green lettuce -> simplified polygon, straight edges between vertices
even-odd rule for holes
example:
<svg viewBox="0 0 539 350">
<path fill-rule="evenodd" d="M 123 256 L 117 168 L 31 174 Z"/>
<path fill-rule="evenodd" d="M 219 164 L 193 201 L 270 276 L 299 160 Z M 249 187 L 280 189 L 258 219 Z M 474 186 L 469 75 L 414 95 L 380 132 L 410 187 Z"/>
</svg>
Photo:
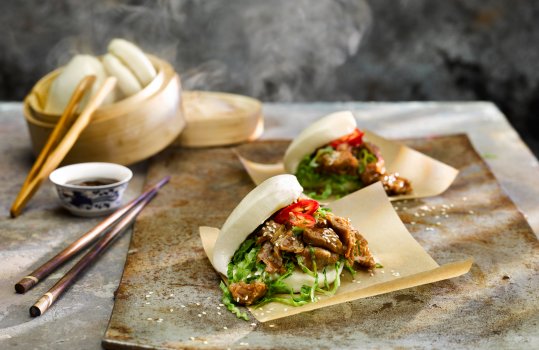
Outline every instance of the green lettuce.
<svg viewBox="0 0 539 350">
<path fill-rule="evenodd" d="M 318 286 L 318 275 L 316 272 L 316 264 L 311 271 L 303 264 L 303 257 L 292 254 L 283 254 L 283 261 L 286 271 L 282 274 L 268 274 L 265 270 L 266 265 L 262 262 L 257 262 L 257 256 L 262 246 L 256 244 L 256 240 L 251 238 L 243 242 L 235 253 L 228 266 L 227 272 L 228 282 L 233 283 L 242 281 L 246 283 L 250 283 L 256 281 L 265 283 L 268 288 L 266 293 L 262 299 L 257 302 L 256 308 L 271 302 L 277 302 L 292 306 L 299 306 L 316 301 L 316 294 L 332 295 L 337 289 L 340 284 L 339 276 L 338 276 L 331 289 L 326 277 L 326 272 L 324 268 L 324 281 L 325 289 Z M 295 270 L 297 265 L 306 273 L 315 277 L 315 281 L 312 286 L 306 285 L 302 286 L 300 292 L 296 293 L 285 283 L 285 279 L 289 277 Z M 223 292 L 222 302 L 227 308 L 231 312 L 241 319 L 248 320 L 247 314 L 241 311 L 235 303 L 229 290 L 225 283 L 221 282 L 220 287 Z M 338 272 L 341 263 L 340 261 L 335 266 Z M 320 211 L 323 215 L 326 210 Z"/>
<path fill-rule="evenodd" d="M 356 155 L 359 162 L 358 175 L 351 175 L 347 174 L 341 175 L 329 173 L 323 173 L 318 170 L 319 165 L 318 160 L 322 155 L 336 152 L 330 145 L 319 149 L 312 155 L 305 156 L 299 164 L 295 175 L 302 186 L 307 195 L 315 199 L 326 199 L 332 196 L 338 198 L 364 187 L 359 175 L 365 171 L 367 165 L 377 161 L 377 157 L 365 148 L 361 148 Z"/>
</svg>

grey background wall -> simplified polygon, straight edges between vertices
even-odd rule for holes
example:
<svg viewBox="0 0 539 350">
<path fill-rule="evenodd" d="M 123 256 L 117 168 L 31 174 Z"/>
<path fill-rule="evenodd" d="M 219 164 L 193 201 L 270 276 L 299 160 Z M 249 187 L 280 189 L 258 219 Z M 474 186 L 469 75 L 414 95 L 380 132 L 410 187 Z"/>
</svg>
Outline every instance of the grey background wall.
<svg viewBox="0 0 539 350">
<path fill-rule="evenodd" d="M 44 74 L 67 61 L 75 53 L 103 53 L 109 40 L 114 37 L 123 37 L 134 41 L 144 49 L 170 60 L 182 76 L 184 87 L 226 91 L 250 95 L 266 101 L 320 101 L 491 100 L 503 110 L 537 155 L 539 151 L 539 24 L 539 3 L 531 0 L 457 0 L 445 1 L 423 0 L 178 0 L 147 1 L 85 0 L 31 1 L 22 0 L 0 2 L 0 100 L 21 100 L 35 82 Z"/>
</svg>

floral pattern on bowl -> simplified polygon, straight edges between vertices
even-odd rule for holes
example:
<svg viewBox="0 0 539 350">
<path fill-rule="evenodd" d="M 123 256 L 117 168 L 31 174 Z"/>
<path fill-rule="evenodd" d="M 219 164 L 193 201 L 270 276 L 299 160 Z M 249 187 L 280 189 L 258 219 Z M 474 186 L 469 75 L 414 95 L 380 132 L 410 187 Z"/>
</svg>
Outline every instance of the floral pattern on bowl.
<svg viewBox="0 0 539 350">
<path fill-rule="evenodd" d="M 121 199 L 123 193 L 127 187 L 127 182 L 117 187 L 91 190 L 81 190 L 68 188 L 57 186 L 57 192 L 64 206 L 71 211 L 77 211 L 79 215 L 84 215 L 84 212 L 92 212 L 92 215 L 100 215 L 106 212 L 108 213 L 121 205 Z"/>
<path fill-rule="evenodd" d="M 129 180 L 132 178 L 132 171 L 121 165 L 110 163 L 95 163 L 83 163 L 75 164 L 63 167 L 56 170 L 50 175 L 50 179 L 56 186 L 56 190 L 62 206 L 74 214 L 80 216 L 96 216 L 108 214 L 117 209 L 122 203 L 122 196 L 128 185 Z M 103 178 L 115 180 L 112 183 L 95 185 L 76 184 L 83 180 L 93 179 Z"/>
</svg>

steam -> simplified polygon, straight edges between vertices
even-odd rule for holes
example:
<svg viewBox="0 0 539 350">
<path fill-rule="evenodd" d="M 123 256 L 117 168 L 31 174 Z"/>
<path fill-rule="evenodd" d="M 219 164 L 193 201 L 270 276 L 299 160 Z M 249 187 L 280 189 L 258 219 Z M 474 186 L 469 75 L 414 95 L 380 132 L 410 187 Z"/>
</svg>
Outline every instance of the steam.
<svg viewBox="0 0 539 350">
<path fill-rule="evenodd" d="M 106 51 L 106 46 L 113 37 L 121 37 L 134 42 L 144 50 L 170 61 L 181 75 L 183 88 L 227 91 L 250 95 L 268 101 L 296 101 L 317 99 L 317 95 L 332 91 L 336 84 L 334 71 L 358 51 L 360 43 L 371 21 L 370 9 L 364 0 L 258 0 L 201 1 L 191 0 L 147 0 L 130 4 L 114 1 L 89 1 L 68 0 L 60 2 L 16 2 L 18 17 L 0 13 L 0 27 L 5 36 L 0 51 L 13 57 L 3 57 L 7 61 L 17 62 L 32 73 L 30 86 L 40 77 L 56 67 L 66 63 L 76 53 L 100 55 Z"/>
</svg>

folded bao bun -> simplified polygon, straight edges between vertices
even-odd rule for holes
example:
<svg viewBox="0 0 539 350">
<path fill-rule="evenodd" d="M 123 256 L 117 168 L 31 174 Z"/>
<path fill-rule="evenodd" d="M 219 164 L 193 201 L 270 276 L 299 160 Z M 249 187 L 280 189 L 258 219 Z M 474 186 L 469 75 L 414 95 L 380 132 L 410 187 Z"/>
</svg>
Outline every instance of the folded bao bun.
<svg viewBox="0 0 539 350">
<path fill-rule="evenodd" d="M 157 73 L 152 63 L 151 62 L 141 49 L 132 43 L 123 39 L 118 39 L 118 38 L 111 41 L 108 47 L 108 51 L 121 61 L 136 77 L 142 86 L 145 86 L 151 82 L 155 77 Z"/>
<path fill-rule="evenodd" d="M 104 55 L 103 60 L 103 64 L 108 74 L 117 78 L 118 86 L 121 92 L 126 96 L 130 96 L 142 90 L 142 86 L 135 76 L 127 67 L 123 65 L 121 61 L 113 55 L 109 53 Z"/>
<path fill-rule="evenodd" d="M 286 151 L 283 159 L 285 170 L 291 174 L 295 174 L 298 166 L 301 161 L 305 156 L 310 154 L 316 149 L 334 140 L 353 132 L 357 125 L 356 121 L 353 115 L 350 111 L 341 111 L 329 115 L 315 122 L 305 129 L 295 138 Z"/>
<path fill-rule="evenodd" d="M 213 256 L 213 264 L 216 270 L 226 276 L 228 266 L 235 252 L 251 233 L 277 211 L 291 204 L 301 196 L 303 189 L 294 175 L 285 174 L 275 176 L 266 180 L 250 192 L 238 205 L 232 212 L 224 224 L 216 241 Z M 283 281 L 298 293 L 302 285 L 313 285 L 315 278 L 297 269 L 291 276 Z M 335 269 L 328 268 L 326 274 L 328 283 L 332 283 L 336 276 Z M 324 286 L 324 274 L 320 272 L 318 276 L 319 285 Z M 341 265 L 339 273 L 343 270 Z"/>
<path fill-rule="evenodd" d="M 104 68 L 101 62 L 95 57 L 88 55 L 75 55 L 68 63 L 54 81 L 51 86 L 45 106 L 44 113 L 55 114 L 61 114 L 67 105 L 75 89 L 79 83 L 85 76 L 92 75 L 96 76 L 96 80 L 92 88 L 92 96 L 100 88 L 107 76 Z M 103 104 L 113 103 L 114 96 L 109 95 Z M 85 105 L 89 97 L 85 96 L 80 105 L 79 110 Z"/>
</svg>

